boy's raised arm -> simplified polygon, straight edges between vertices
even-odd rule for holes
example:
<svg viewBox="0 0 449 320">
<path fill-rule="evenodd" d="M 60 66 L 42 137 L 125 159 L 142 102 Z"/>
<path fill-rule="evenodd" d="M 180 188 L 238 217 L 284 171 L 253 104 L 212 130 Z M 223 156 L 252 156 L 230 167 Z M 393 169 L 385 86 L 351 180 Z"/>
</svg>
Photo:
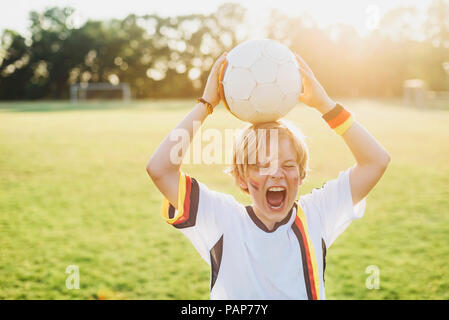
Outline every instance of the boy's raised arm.
<svg viewBox="0 0 449 320">
<path fill-rule="evenodd" d="M 357 165 L 351 170 L 350 177 L 351 192 L 354 206 L 367 195 L 380 179 L 385 171 L 390 161 L 390 157 L 388 153 L 378 141 L 363 127 L 355 120 L 350 127 L 342 136 L 355 158 Z M 300 97 L 300 101 L 318 110 L 322 115 L 326 114 L 334 108 L 336 104 L 327 94 L 324 89 L 315 77 L 312 71 L 305 61 L 298 55 L 296 55 L 300 68 L 300 72 L 303 79 L 304 92 Z"/>
<path fill-rule="evenodd" d="M 181 153 L 180 158 L 184 158 L 184 154 L 191 142 L 195 134 L 193 125 L 194 121 L 198 121 L 203 122 L 209 113 L 206 105 L 202 103 L 198 103 L 188 114 L 164 139 L 155 152 L 151 157 L 146 166 L 147 172 L 159 190 L 172 205 L 177 209 L 177 205 L 179 177 L 179 172 L 182 161 L 174 161 L 171 158 L 172 149 L 180 142 L 171 138 L 173 132 L 175 137 L 183 135 L 188 135 L 189 139 L 181 139 L 184 144 L 180 150 Z M 218 77 L 219 69 L 227 54 L 223 53 L 217 60 L 213 66 L 209 75 L 203 95 L 203 99 L 208 102 L 214 107 L 219 103 L 220 99 L 218 93 Z"/>
</svg>

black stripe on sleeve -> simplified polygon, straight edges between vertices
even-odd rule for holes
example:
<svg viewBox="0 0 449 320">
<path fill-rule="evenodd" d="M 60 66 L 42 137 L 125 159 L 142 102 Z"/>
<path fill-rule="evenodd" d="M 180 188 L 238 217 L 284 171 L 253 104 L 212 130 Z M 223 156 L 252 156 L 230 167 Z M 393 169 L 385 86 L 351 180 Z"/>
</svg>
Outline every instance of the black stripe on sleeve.
<svg viewBox="0 0 449 320">
<path fill-rule="evenodd" d="M 170 219 L 174 218 L 175 214 L 175 207 L 170 203 L 169 205 L 168 216 Z"/>
<path fill-rule="evenodd" d="M 193 178 L 191 178 L 190 202 L 189 213 L 189 218 L 185 221 L 181 223 L 172 225 L 176 228 L 180 229 L 194 226 L 196 222 L 198 208 L 199 202 L 199 186 L 197 181 Z"/>
</svg>

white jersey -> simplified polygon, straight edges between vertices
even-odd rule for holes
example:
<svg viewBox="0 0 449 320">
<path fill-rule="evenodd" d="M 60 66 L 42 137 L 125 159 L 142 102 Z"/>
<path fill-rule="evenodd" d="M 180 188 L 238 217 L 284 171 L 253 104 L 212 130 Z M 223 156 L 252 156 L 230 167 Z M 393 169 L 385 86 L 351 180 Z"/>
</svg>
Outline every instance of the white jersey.
<svg viewBox="0 0 449 320">
<path fill-rule="evenodd" d="M 179 210 L 175 210 L 164 198 L 163 215 L 167 221 L 182 232 L 192 243 L 201 256 L 211 267 L 210 299 L 325 299 L 324 281 L 325 259 L 326 250 L 354 219 L 362 218 L 365 208 L 365 198 L 353 207 L 349 177 L 350 169 L 339 173 L 338 178 L 327 182 L 319 189 L 315 189 L 309 194 L 300 197 L 284 220 L 277 223 L 270 232 L 257 217 L 250 206 L 245 207 L 230 195 L 209 190 L 205 185 L 184 174 L 180 174 L 178 200 Z"/>
</svg>

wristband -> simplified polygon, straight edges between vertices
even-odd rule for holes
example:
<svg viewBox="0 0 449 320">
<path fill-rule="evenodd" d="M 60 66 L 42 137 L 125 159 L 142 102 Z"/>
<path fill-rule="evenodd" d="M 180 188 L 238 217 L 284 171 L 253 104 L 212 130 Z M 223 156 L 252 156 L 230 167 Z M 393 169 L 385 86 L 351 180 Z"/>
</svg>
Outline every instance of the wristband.
<svg viewBox="0 0 449 320">
<path fill-rule="evenodd" d="M 354 118 L 352 114 L 342 106 L 338 102 L 335 107 L 328 112 L 323 115 L 322 117 L 328 124 L 331 128 L 335 130 L 336 133 L 342 136 L 352 125 L 354 122 Z"/>
<path fill-rule="evenodd" d="M 211 104 L 204 99 L 202 98 L 198 98 L 197 101 L 197 103 L 203 103 L 207 108 L 207 109 L 209 115 L 212 114 L 214 108 L 213 108 Z"/>
</svg>

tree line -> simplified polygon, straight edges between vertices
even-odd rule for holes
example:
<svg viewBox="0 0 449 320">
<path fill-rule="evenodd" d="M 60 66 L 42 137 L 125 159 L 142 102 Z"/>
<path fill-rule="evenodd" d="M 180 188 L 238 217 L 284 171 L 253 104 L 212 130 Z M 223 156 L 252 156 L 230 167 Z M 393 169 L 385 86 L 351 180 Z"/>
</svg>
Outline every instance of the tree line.
<svg viewBox="0 0 449 320">
<path fill-rule="evenodd" d="M 25 36 L 12 30 L 4 30 L 0 40 L 0 100 L 53 99 L 68 99 L 70 84 L 91 82 L 130 83 L 134 98 L 190 97 L 199 95 L 215 58 L 224 51 L 247 39 L 247 31 L 251 28 L 246 19 L 246 9 L 236 3 L 226 3 L 209 15 L 197 14 L 163 17 L 156 15 L 130 15 L 125 18 L 102 21 L 89 20 L 79 27 L 74 22 L 75 9 L 55 7 L 39 12 L 30 12 L 30 36 Z M 325 29 L 318 28 L 310 18 L 289 16 L 273 10 L 266 25 L 266 37 L 278 40 L 303 56 L 330 94 L 341 96 L 366 96 L 389 97 L 402 95 L 403 81 L 410 78 L 419 78 L 425 80 L 431 90 L 447 90 L 448 79 L 443 67 L 444 62 L 449 62 L 449 4 L 447 0 L 435 0 L 428 9 L 426 20 L 421 30 L 416 30 L 415 9 L 408 7 L 394 9 L 382 17 L 377 28 L 366 36 L 360 36 L 352 26 L 340 25 Z"/>
</svg>

